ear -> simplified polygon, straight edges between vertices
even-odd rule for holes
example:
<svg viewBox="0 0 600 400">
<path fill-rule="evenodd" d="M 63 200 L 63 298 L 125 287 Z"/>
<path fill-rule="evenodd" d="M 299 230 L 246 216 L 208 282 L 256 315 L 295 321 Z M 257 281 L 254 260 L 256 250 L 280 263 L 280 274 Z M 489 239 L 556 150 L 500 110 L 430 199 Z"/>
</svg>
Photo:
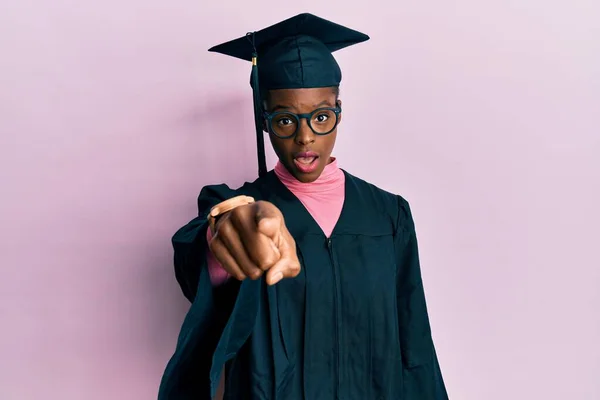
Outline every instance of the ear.
<svg viewBox="0 0 600 400">
<path fill-rule="evenodd" d="M 340 112 L 339 116 L 338 117 L 338 125 L 342 122 L 342 118 L 343 112 Z M 342 107 L 342 102 L 339 98 L 336 102 L 338 107 L 341 109 Z"/>
</svg>

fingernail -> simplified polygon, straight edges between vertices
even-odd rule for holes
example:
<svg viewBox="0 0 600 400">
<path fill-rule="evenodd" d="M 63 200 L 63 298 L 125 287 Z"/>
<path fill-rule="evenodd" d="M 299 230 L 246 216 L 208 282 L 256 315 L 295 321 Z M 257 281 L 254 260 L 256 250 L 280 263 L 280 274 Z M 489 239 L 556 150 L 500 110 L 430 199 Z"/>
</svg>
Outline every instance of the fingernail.
<svg viewBox="0 0 600 400">
<path fill-rule="evenodd" d="M 277 283 L 278 282 L 283 278 L 283 275 L 280 271 L 273 276 L 271 283 L 272 285 Z"/>
</svg>

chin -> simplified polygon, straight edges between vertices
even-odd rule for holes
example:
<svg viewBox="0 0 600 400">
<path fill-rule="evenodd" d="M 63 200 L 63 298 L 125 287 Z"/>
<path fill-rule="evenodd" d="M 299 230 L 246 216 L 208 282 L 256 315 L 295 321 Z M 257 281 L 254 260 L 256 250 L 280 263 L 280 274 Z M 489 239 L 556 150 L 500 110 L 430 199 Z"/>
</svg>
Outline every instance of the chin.
<svg viewBox="0 0 600 400">
<path fill-rule="evenodd" d="M 303 172 L 297 168 L 293 160 L 286 166 L 288 170 L 299 182 L 306 183 L 310 183 L 315 181 L 319 178 L 323 171 L 325 167 L 319 159 L 319 166 L 314 171 L 309 173 Z"/>
</svg>

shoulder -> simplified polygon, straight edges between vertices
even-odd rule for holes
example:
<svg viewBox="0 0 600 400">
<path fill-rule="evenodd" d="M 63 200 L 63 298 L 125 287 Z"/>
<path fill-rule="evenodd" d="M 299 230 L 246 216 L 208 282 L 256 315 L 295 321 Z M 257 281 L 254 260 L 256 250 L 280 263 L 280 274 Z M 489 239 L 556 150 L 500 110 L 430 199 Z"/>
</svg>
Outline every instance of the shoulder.
<svg viewBox="0 0 600 400">
<path fill-rule="evenodd" d="M 412 220 L 412 216 L 409 203 L 402 195 L 390 192 L 364 180 L 344 171 L 347 179 L 347 184 L 354 185 L 365 203 L 374 206 L 381 212 L 387 215 L 396 222 L 394 227 L 404 226 Z"/>
</svg>

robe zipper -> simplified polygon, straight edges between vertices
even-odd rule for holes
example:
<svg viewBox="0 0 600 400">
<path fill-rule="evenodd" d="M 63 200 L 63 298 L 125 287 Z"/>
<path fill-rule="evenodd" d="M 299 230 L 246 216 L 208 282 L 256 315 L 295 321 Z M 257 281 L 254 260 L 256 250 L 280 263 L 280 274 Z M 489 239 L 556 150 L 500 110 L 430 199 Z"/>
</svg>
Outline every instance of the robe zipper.
<svg viewBox="0 0 600 400">
<path fill-rule="evenodd" d="M 334 397 L 335 399 L 339 398 L 340 376 L 340 360 L 341 354 L 340 347 L 340 310 L 338 290 L 339 288 L 339 275 L 336 266 L 333 251 L 332 238 L 327 238 L 327 245 L 331 261 L 334 280 L 334 304 L 335 322 L 334 337 L 336 354 L 335 355 L 335 370 L 334 379 L 335 377 L 334 388 L 335 392 Z"/>
</svg>

